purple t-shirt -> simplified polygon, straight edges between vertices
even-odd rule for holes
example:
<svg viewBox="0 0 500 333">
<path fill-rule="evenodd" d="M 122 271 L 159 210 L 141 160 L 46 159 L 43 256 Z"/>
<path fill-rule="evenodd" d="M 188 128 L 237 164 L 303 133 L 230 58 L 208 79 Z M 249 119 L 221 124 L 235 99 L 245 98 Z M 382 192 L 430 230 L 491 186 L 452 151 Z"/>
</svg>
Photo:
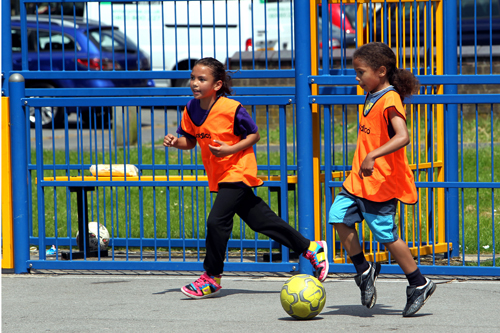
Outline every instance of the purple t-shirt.
<svg viewBox="0 0 500 333">
<path fill-rule="evenodd" d="M 234 124 L 234 134 L 244 139 L 250 134 L 257 133 L 258 129 L 257 126 L 244 107 L 240 107 L 236 112 Z M 205 120 L 209 114 L 210 110 L 205 110 L 200 107 L 200 100 L 193 99 L 188 102 L 187 108 L 189 111 L 189 115 L 191 119 L 196 126 L 200 126 Z M 182 129 L 181 125 L 178 126 L 177 133 L 188 138 L 195 139 L 194 135 L 187 133 Z"/>
</svg>

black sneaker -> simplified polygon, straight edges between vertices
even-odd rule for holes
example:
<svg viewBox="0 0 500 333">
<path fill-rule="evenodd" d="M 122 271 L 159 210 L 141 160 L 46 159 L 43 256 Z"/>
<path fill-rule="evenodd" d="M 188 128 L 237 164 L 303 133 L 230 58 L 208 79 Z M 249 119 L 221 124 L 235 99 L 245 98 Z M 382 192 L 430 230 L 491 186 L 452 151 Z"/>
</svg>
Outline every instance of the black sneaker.
<svg viewBox="0 0 500 333">
<path fill-rule="evenodd" d="M 407 303 L 403 312 L 403 317 L 411 316 L 417 312 L 424 305 L 428 298 L 432 295 L 436 288 L 436 286 L 432 280 L 426 278 L 427 282 L 424 286 L 419 287 L 415 286 L 407 286 Z"/>
<path fill-rule="evenodd" d="M 367 308 L 371 308 L 375 305 L 377 297 L 375 285 L 375 282 L 382 266 L 377 262 L 373 263 L 369 262 L 370 268 L 362 274 L 359 274 L 354 277 L 356 283 L 361 291 L 361 303 L 367 307 Z"/>
</svg>

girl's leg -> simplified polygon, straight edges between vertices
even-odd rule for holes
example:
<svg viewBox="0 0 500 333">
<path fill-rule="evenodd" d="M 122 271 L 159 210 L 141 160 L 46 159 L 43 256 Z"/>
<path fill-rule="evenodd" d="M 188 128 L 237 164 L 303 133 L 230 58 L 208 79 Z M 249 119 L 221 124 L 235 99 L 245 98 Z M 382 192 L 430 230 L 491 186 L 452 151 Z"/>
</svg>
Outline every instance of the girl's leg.
<svg viewBox="0 0 500 333">
<path fill-rule="evenodd" d="M 416 286 L 420 286 L 425 285 L 427 281 L 418 268 L 408 247 L 406 243 L 402 239 L 398 238 L 396 241 L 389 243 L 384 244 L 394 258 L 405 274 L 408 281 L 410 285 Z"/>
<path fill-rule="evenodd" d="M 237 214 L 241 217 L 252 230 L 263 234 L 298 253 L 302 253 L 307 250 L 310 244 L 310 240 L 306 239 L 303 235 L 293 228 L 279 217 L 270 208 L 262 199 L 254 194 L 253 190 L 249 188 L 245 190 L 245 200 L 243 200 L 237 210 Z"/>
<path fill-rule="evenodd" d="M 416 264 L 406 243 L 399 238 L 399 239 L 393 242 L 384 244 L 404 272 L 409 283 L 406 291 L 407 301 L 406 305 L 403 311 L 403 316 L 406 317 L 414 315 L 424 305 L 427 300 L 434 292 L 436 287 L 433 281 L 424 277 L 421 273 Z"/>
<path fill-rule="evenodd" d="M 338 223 L 334 225 L 340 240 L 355 267 L 357 274 L 361 274 L 370 268 L 370 266 L 365 257 L 361 247 L 359 243 L 359 238 L 356 229 L 350 227 L 342 223 Z"/>
<path fill-rule="evenodd" d="M 368 263 L 364 256 L 357 232 L 355 228 L 356 223 L 362 222 L 363 218 L 362 214 L 364 210 L 364 206 L 360 200 L 350 195 L 346 192 L 342 191 L 335 199 L 330 210 L 329 217 L 329 222 L 334 225 L 341 241 L 355 267 L 357 274 L 354 278 L 361 292 L 361 303 L 368 308 L 372 308 L 375 305 L 377 297 L 375 285 L 376 279 L 380 271 L 381 266 L 379 262 Z"/>
<path fill-rule="evenodd" d="M 207 220 L 206 253 L 204 264 L 205 271 L 196 281 L 181 288 L 181 291 L 190 298 L 199 299 L 210 297 L 218 294 L 221 289 L 220 283 L 221 279 L 220 275 L 223 271 L 224 261 L 227 244 L 232 228 L 235 209 L 238 205 L 243 193 L 243 189 L 237 189 L 221 188 L 218 193 L 211 211 Z"/>
<path fill-rule="evenodd" d="M 384 246 L 388 249 L 392 256 L 399 265 L 405 274 L 409 274 L 417 270 L 417 266 L 406 243 L 399 237 L 396 241 L 388 243 L 384 243 Z"/>
<path fill-rule="evenodd" d="M 240 188 L 220 188 L 210 213 L 207 220 L 206 255 L 204 262 L 204 268 L 209 275 L 220 275 L 223 271 L 226 248 L 233 226 L 233 220 L 236 210 L 244 196 L 244 190 Z"/>
<path fill-rule="evenodd" d="M 329 268 L 327 243 L 323 241 L 318 241 L 312 242 L 304 237 L 304 236 L 279 217 L 261 198 L 256 196 L 251 188 L 246 191 L 246 198 L 238 208 L 237 213 L 248 225 L 253 230 L 263 234 L 302 255 L 311 262 L 314 269 L 314 274 L 321 282 L 325 280 L 328 274 Z"/>
<path fill-rule="evenodd" d="M 335 223 L 334 225 L 340 240 L 342 244 L 346 250 L 348 255 L 352 257 L 362 252 L 362 249 L 359 243 L 359 240 L 356 229 L 350 227 L 342 223 Z"/>
<path fill-rule="evenodd" d="M 362 249 L 359 243 L 358 233 L 355 227 L 356 223 L 362 222 L 363 219 L 362 210 L 358 204 L 356 198 L 347 193 L 347 192 L 343 190 L 340 194 L 336 196 L 335 200 L 330 209 L 329 216 L 329 221 L 335 228 L 341 242 L 356 268 L 357 273 L 360 274 L 366 271 L 370 267 L 364 256 Z"/>
</svg>

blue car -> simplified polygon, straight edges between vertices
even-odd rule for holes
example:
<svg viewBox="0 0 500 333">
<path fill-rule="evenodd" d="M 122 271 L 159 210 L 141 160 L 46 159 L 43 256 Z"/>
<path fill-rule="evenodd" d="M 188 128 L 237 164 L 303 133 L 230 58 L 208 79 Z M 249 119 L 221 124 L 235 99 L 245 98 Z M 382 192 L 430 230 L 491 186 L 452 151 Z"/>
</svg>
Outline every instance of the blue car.
<svg viewBox="0 0 500 333">
<path fill-rule="evenodd" d="M 52 16 L 49 22 L 48 16 L 28 16 L 27 23 L 28 66 L 30 71 L 76 71 L 101 70 L 106 71 L 113 70 L 150 70 L 149 60 L 145 54 L 137 48 L 134 42 L 128 39 L 117 28 L 102 25 L 99 29 L 99 23 L 78 19 L 74 21 L 72 16 L 64 19 Z M 113 80 L 101 79 L 42 79 L 40 80 L 26 80 L 26 88 L 100 88 L 123 87 L 154 87 L 154 81 L 149 79 L 117 79 Z M 20 17 L 13 17 L 11 25 L 13 70 L 22 70 L 21 39 Z M 62 109 L 56 108 L 43 108 L 42 113 L 42 126 L 50 129 L 53 120 L 56 127 L 64 123 L 64 114 Z M 82 112 L 83 119 L 88 121 L 89 112 Z M 34 110 L 32 110 L 30 119 L 34 125 Z M 67 108 L 67 112 L 76 112 L 76 108 Z M 94 112 L 100 112 L 102 108 L 95 108 Z"/>
</svg>

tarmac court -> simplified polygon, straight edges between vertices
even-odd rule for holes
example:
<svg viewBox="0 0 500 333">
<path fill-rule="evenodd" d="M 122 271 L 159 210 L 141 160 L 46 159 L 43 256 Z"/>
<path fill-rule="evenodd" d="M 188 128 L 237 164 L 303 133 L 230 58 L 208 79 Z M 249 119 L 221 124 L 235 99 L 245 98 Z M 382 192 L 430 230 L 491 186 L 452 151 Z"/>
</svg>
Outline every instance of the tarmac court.
<svg viewBox="0 0 500 333">
<path fill-rule="evenodd" d="M 485 280 L 461 280 L 449 278 L 432 277 L 437 284 L 435 293 L 414 317 L 403 318 L 401 314 L 406 301 L 406 279 L 380 276 L 376 284 L 378 296 L 377 304 L 371 310 L 361 305 L 359 290 L 352 277 L 341 277 L 331 274 L 324 284 L 327 295 L 326 304 L 321 314 L 312 320 L 300 321 L 289 317 L 281 307 L 279 293 L 283 284 L 291 275 L 285 274 L 261 273 L 233 273 L 223 276 L 220 296 L 201 300 L 188 299 L 178 290 L 198 277 L 199 272 L 156 273 L 143 274 L 124 273 L 96 274 L 28 274 L 22 275 L 2 274 L 2 332 L 214 332 L 385 332 L 389 331 L 416 332 L 500 332 L 500 278 L 496 277 Z"/>
</svg>

